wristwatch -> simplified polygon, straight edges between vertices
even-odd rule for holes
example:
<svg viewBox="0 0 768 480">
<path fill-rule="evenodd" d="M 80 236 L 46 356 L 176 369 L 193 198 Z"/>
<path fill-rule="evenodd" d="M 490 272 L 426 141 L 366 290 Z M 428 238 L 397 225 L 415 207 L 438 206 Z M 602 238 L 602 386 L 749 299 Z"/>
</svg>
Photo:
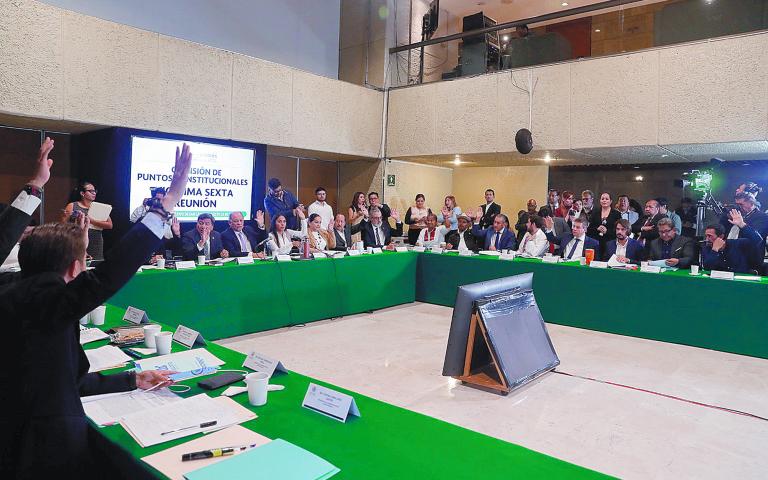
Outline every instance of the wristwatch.
<svg viewBox="0 0 768 480">
<path fill-rule="evenodd" d="M 26 184 L 22 190 L 26 192 L 27 194 L 35 196 L 39 198 L 42 198 L 43 192 L 43 188 L 38 187 L 30 184 Z"/>
</svg>

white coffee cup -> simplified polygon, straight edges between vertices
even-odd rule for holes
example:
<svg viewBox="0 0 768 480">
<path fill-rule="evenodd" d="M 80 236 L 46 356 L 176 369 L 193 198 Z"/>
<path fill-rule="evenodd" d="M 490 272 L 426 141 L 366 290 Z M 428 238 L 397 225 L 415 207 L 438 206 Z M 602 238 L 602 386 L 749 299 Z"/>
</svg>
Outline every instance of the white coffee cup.
<svg viewBox="0 0 768 480">
<path fill-rule="evenodd" d="M 157 261 L 156 265 L 158 269 L 164 269 L 165 267 L 165 259 L 163 258 L 158 258 Z"/>
<path fill-rule="evenodd" d="M 103 325 L 105 321 L 106 306 L 102 305 L 97 307 L 92 311 L 91 311 L 89 315 L 91 324 L 99 326 Z"/>
<path fill-rule="evenodd" d="M 586 258 L 584 257 L 580 257 L 579 262 L 581 266 L 585 266 L 586 264 Z"/>
<path fill-rule="evenodd" d="M 697 265 L 691 265 L 690 268 L 690 273 L 694 275 L 698 275 L 699 273 L 699 266 Z"/>
<path fill-rule="evenodd" d="M 144 342 L 147 348 L 156 348 L 156 343 L 155 339 L 156 335 L 160 332 L 162 327 L 160 325 L 156 325 L 152 324 L 153 325 L 147 325 L 143 327 L 145 341 Z"/>
<path fill-rule="evenodd" d="M 87 325 L 89 322 L 90 313 L 88 314 L 87 314 L 79 320 L 79 323 L 82 325 Z"/>
<path fill-rule="evenodd" d="M 647 261 L 641 261 L 641 268 L 647 268 L 649 266 L 649 262 Z"/>
<path fill-rule="evenodd" d="M 205 265 L 206 263 L 206 259 L 205 255 L 199 255 L 198 258 L 197 264 L 200 265 Z"/>
<path fill-rule="evenodd" d="M 268 373 L 258 372 L 247 374 L 245 380 L 248 390 L 249 403 L 254 406 L 261 406 L 267 404 L 267 390 L 269 378 Z"/>
<path fill-rule="evenodd" d="M 171 347 L 173 336 L 173 332 L 168 331 L 164 332 L 155 333 L 154 338 L 156 350 L 158 355 L 168 355 L 171 351 Z"/>
<path fill-rule="evenodd" d="M 364 242 L 360 241 L 359 240 L 356 244 L 356 249 L 361 252 L 364 250 Z"/>
</svg>

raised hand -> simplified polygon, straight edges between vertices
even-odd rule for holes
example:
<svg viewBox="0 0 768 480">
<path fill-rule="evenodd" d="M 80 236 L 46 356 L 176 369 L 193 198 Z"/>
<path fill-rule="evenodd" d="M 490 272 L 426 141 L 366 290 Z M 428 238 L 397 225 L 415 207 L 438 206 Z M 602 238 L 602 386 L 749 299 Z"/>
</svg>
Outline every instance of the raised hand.
<svg viewBox="0 0 768 480">
<path fill-rule="evenodd" d="M 179 237 L 180 237 L 180 224 L 178 218 L 174 216 L 171 223 L 171 229 L 174 236 Z"/>
<path fill-rule="evenodd" d="M 264 222 L 264 212 L 261 210 L 257 210 L 254 218 L 256 222 L 259 227 L 263 228 Z"/>
<path fill-rule="evenodd" d="M 49 179 L 50 177 L 50 169 L 53 163 L 53 159 L 48 158 L 49 154 L 54 147 L 54 141 L 48 137 L 46 137 L 39 150 L 38 156 L 36 160 L 36 168 L 34 176 L 29 182 L 29 184 L 42 189 Z"/>
<path fill-rule="evenodd" d="M 396 222 L 396 223 L 400 223 L 400 215 L 397 209 L 392 209 L 390 215 Z"/>
<path fill-rule="evenodd" d="M 444 218 L 452 216 L 451 215 L 451 210 L 446 206 L 444 206 L 441 210 L 441 212 Z"/>
<path fill-rule="evenodd" d="M 176 154 L 173 178 L 165 196 L 162 201 L 163 208 L 168 212 L 172 212 L 175 206 L 183 196 L 188 180 L 189 173 L 191 166 L 192 155 L 188 144 L 184 143 L 181 149 L 176 148 Z"/>
<path fill-rule="evenodd" d="M 295 209 L 296 211 L 296 216 L 300 219 L 305 219 L 305 214 L 303 208 L 300 206 Z"/>
<path fill-rule="evenodd" d="M 546 216 L 548 217 L 544 217 L 545 226 L 547 230 L 552 230 L 554 226 L 554 219 L 550 216 Z"/>
<path fill-rule="evenodd" d="M 734 225 L 738 226 L 739 228 L 743 228 L 746 224 L 743 219 L 743 215 L 740 211 L 736 209 L 732 209 L 729 214 L 729 222 Z"/>
</svg>

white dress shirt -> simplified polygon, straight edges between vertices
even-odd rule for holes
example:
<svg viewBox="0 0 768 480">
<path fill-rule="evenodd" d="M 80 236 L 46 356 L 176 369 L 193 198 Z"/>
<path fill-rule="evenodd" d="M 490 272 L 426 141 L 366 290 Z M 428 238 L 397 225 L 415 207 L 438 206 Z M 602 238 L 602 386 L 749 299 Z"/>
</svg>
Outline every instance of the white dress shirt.
<svg viewBox="0 0 768 480">
<path fill-rule="evenodd" d="M 295 236 L 303 238 L 307 236 L 307 219 L 301 219 L 301 230 L 285 229 L 281 234 L 277 234 L 277 232 L 270 232 L 267 245 L 273 254 L 289 254 L 293 247 L 291 238 Z M 276 233 L 279 237 L 280 245 L 278 246 L 275 237 Z"/>
<path fill-rule="evenodd" d="M 615 255 L 618 257 L 626 257 L 626 250 L 629 240 L 627 239 L 626 238 L 624 246 L 620 244 L 619 240 L 616 240 L 616 250 Z"/>
<path fill-rule="evenodd" d="M 546 235 L 542 229 L 537 229 L 536 233 L 532 236 L 528 231 L 524 236 L 516 253 L 522 254 L 524 253 L 533 257 L 541 257 L 548 249 L 549 244 Z"/>
<path fill-rule="evenodd" d="M 419 234 L 416 244 L 418 246 L 423 246 L 428 248 L 434 246 L 438 246 L 445 241 L 445 236 L 448 230 L 444 225 L 442 225 L 435 228 L 432 232 L 428 232 L 427 228 L 422 229 Z M 431 238 L 428 241 L 427 238 Z"/>
<path fill-rule="evenodd" d="M 620 212 L 621 219 L 625 219 L 629 221 L 630 225 L 632 225 L 639 219 L 639 215 L 638 213 L 631 210 L 629 210 L 625 212 Z"/>
<path fill-rule="evenodd" d="M 308 210 L 308 216 L 316 212 L 322 219 L 322 225 L 321 225 L 324 230 L 327 230 L 328 226 L 333 222 L 334 218 L 334 214 L 331 206 L 325 202 L 316 201 L 309 205 Z"/>
<path fill-rule="evenodd" d="M 561 256 L 564 258 L 578 258 L 583 256 L 584 244 L 586 233 L 580 237 L 574 238 L 561 250 Z M 575 249 L 572 255 L 568 256 L 575 243 L 577 239 L 579 240 L 578 244 Z"/>
<path fill-rule="evenodd" d="M 466 232 L 471 232 L 471 229 L 468 229 L 464 231 L 463 232 L 459 230 L 458 232 L 460 240 L 459 243 L 458 247 L 457 247 L 459 251 L 465 251 L 469 250 L 467 246 L 465 241 L 464 234 Z"/>
</svg>

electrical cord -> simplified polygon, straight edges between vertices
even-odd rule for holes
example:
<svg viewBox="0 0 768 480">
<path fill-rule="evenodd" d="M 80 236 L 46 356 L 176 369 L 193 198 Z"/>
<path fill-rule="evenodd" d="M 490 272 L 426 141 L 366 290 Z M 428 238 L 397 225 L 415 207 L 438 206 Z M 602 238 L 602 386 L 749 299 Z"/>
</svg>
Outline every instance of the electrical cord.
<svg viewBox="0 0 768 480">
<path fill-rule="evenodd" d="M 638 391 L 671 399 L 695 405 L 718 410 L 738 415 L 749 417 L 760 420 L 768 421 L 768 418 L 747 412 L 742 411 L 729 408 L 696 401 L 672 395 L 632 386 L 622 384 L 605 380 L 602 380 L 570 373 L 554 370 L 554 373 L 595 382 Z"/>
</svg>

